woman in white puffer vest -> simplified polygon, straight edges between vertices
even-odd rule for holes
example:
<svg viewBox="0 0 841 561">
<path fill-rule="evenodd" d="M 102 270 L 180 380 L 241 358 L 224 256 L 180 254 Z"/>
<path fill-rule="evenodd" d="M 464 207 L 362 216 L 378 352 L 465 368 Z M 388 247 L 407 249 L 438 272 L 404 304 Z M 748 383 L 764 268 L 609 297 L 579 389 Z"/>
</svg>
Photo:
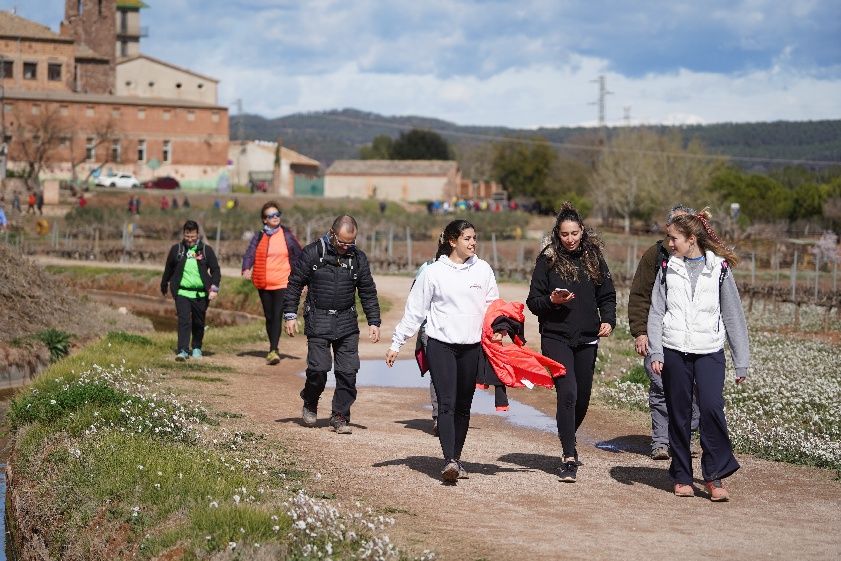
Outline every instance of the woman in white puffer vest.
<svg viewBox="0 0 841 561">
<path fill-rule="evenodd" d="M 730 495 L 720 482 L 740 468 L 733 454 L 725 420 L 723 390 L 725 375 L 724 342 L 729 342 L 736 375 L 736 383 L 743 382 L 747 374 L 749 351 L 747 327 L 739 295 L 730 268 L 736 264 L 738 258 L 718 237 L 709 222 L 711 213 L 705 209 L 696 215 L 678 216 L 667 228 L 667 240 L 672 257 L 660 267 L 652 292 L 652 304 L 648 320 L 648 332 L 652 370 L 663 377 L 664 392 L 669 415 L 669 440 L 672 460 L 669 472 L 675 483 L 673 492 L 678 496 L 694 497 L 690 438 L 693 386 L 697 388 L 698 405 L 700 410 L 701 466 L 705 487 L 712 501 L 727 501 Z"/>
</svg>

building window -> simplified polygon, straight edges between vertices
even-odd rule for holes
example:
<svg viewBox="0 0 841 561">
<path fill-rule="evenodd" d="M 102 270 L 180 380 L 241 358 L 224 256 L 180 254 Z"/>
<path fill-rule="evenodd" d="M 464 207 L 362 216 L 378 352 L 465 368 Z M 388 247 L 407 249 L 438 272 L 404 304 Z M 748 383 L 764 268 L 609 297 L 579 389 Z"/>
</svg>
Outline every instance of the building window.
<svg viewBox="0 0 841 561">
<path fill-rule="evenodd" d="M 39 115 L 41 111 L 40 110 L 40 105 L 38 104 L 33 104 L 31 107 L 31 113 L 34 115 Z"/>
<path fill-rule="evenodd" d="M 0 78 L 14 78 L 14 65 L 13 61 L 7 60 L 3 60 L 0 66 Z"/>
<path fill-rule="evenodd" d="M 77 4 L 76 11 L 78 15 L 82 15 L 83 13 L 83 0 L 77 0 Z"/>
<path fill-rule="evenodd" d="M 139 120 L 145 120 L 146 116 L 146 109 L 144 108 L 139 108 L 137 114 L 138 121 Z"/>
<path fill-rule="evenodd" d="M 138 140 L 137 155 L 137 160 L 140 162 L 146 162 L 146 154 L 147 148 L 145 139 Z"/>
<path fill-rule="evenodd" d="M 162 119 L 166 121 L 170 120 L 171 114 L 170 110 L 164 110 L 163 112 Z"/>
<path fill-rule="evenodd" d="M 37 62 L 23 62 L 23 78 L 27 80 L 35 80 L 37 77 Z"/>
<path fill-rule="evenodd" d="M 111 113 L 112 117 L 116 118 L 120 118 L 121 116 L 121 110 L 119 107 L 116 107 L 112 108 Z"/>
<path fill-rule="evenodd" d="M 199 83 L 197 86 L 198 89 L 203 89 L 204 85 L 203 83 Z"/>
<path fill-rule="evenodd" d="M 67 116 L 69 113 L 69 106 L 65 105 L 61 105 L 60 108 L 60 112 L 61 116 Z"/>
<path fill-rule="evenodd" d="M 117 163 L 121 162 L 121 146 L 119 140 L 113 140 L 111 147 L 111 157 L 112 161 Z"/>
<path fill-rule="evenodd" d="M 98 15 L 101 16 L 103 15 L 103 4 L 102 0 L 98 0 Z"/>
<path fill-rule="evenodd" d="M 191 110 L 188 110 L 187 115 L 187 121 L 195 121 L 195 111 Z"/>
<path fill-rule="evenodd" d="M 217 123 L 220 121 L 220 117 L 219 112 L 214 111 L 214 112 L 211 113 L 211 119 L 213 123 Z"/>
<path fill-rule="evenodd" d="M 132 81 L 131 80 L 127 80 L 125 83 L 126 88 L 127 87 L 130 87 L 132 85 Z"/>
<path fill-rule="evenodd" d="M 85 113 L 86 117 L 93 117 L 95 114 L 95 110 L 93 106 L 86 106 Z"/>
<path fill-rule="evenodd" d="M 68 136 L 62 136 L 60 139 L 60 144 L 62 148 L 66 148 L 70 146 L 70 137 Z"/>
<path fill-rule="evenodd" d="M 53 81 L 60 81 L 62 78 L 62 64 L 58 63 L 48 63 L 48 80 Z"/>
<path fill-rule="evenodd" d="M 175 85 L 177 89 L 181 89 L 182 87 L 182 83 L 178 82 L 179 83 L 175 83 L 177 84 Z"/>
<path fill-rule="evenodd" d="M 165 139 L 163 142 L 162 159 L 164 163 L 170 163 L 172 156 L 171 141 Z"/>
<path fill-rule="evenodd" d="M 6 113 L 12 113 L 14 110 L 14 105 L 10 103 L 6 103 L 5 105 L 4 103 L 4 109 Z"/>
<path fill-rule="evenodd" d="M 86 137 L 85 153 L 86 161 L 91 162 L 95 161 L 95 141 L 93 137 Z"/>
</svg>

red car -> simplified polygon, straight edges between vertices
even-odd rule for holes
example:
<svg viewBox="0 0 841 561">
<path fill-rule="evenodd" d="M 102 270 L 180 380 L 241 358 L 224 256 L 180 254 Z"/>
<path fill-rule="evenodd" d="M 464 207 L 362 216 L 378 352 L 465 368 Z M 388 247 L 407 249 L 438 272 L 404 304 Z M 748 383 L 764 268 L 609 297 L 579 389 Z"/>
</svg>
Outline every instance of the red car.
<svg viewBox="0 0 841 561">
<path fill-rule="evenodd" d="M 144 187 L 147 189 L 164 189 L 171 190 L 180 188 L 180 184 L 177 179 L 170 176 L 166 176 L 162 177 L 159 177 L 152 180 L 144 183 Z"/>
</svg>

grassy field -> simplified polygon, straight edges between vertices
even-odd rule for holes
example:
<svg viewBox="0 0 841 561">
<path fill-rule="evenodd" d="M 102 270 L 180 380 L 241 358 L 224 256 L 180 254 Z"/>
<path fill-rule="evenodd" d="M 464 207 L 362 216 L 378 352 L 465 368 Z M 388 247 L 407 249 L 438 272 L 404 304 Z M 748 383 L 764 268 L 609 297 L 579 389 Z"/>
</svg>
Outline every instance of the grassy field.
<svg viewBox="0 0 841 561">
<path fill-rule="evenodd" d="M 295 461 L 285 450 L 240 426 L 237 415 L 209 409 L 167 389 L 173 379 L 180 378 L 196 383 L 224 384 L 219 369 L 200 362 L 172 363 L 169 335 L 140 336 L 115 331 L 98 342 L 53 365 L 11 402 L 8 418 L 15 435 L 13 458 L 15 505 L 21 527 L 36 526 L 54 558 L 87 560 L 126 557 L 149 559 L 178 549 L 182 559 L 216 558 L 220 559 L 249 558 L 318 559 L 324 558 L 407 559 L 383 535 L 391 520 L 371 513 L 346 512 L 306 494 L 307 474 L 296 468 Z M 206 341 L 219 352 L 232 351 L 245 343 L 263 339 L 262 326 L 253 325 L 212 330 Z"/>
</svg>

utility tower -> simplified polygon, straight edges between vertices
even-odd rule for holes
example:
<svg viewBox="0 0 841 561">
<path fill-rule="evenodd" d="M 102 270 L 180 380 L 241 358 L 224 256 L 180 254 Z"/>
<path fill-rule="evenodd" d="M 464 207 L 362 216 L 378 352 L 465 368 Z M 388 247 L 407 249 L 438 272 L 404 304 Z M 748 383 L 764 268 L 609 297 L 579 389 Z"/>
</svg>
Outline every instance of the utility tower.
<svg viewBox="0 0 841 561">
<path fill-rule="evenodd" d="M 592 105 L 597 105 L 599 110 L 598 123 L 600 127 L 605 127 L 605 100 L 607 95 L 613 94 L 614 93 L 606 89 L 605 75 L 601 75 L 595 80 L 591 80 L 591 82 L 599 84 L 599 96 L 597 101 L 589 103 Z"/>
<path fill-rule="evenodd" d="M 631 123 L 631 106 L 623 106 L 623 120 L 625 124 L 626 127 L 630 127 Z"/>
</svg>

